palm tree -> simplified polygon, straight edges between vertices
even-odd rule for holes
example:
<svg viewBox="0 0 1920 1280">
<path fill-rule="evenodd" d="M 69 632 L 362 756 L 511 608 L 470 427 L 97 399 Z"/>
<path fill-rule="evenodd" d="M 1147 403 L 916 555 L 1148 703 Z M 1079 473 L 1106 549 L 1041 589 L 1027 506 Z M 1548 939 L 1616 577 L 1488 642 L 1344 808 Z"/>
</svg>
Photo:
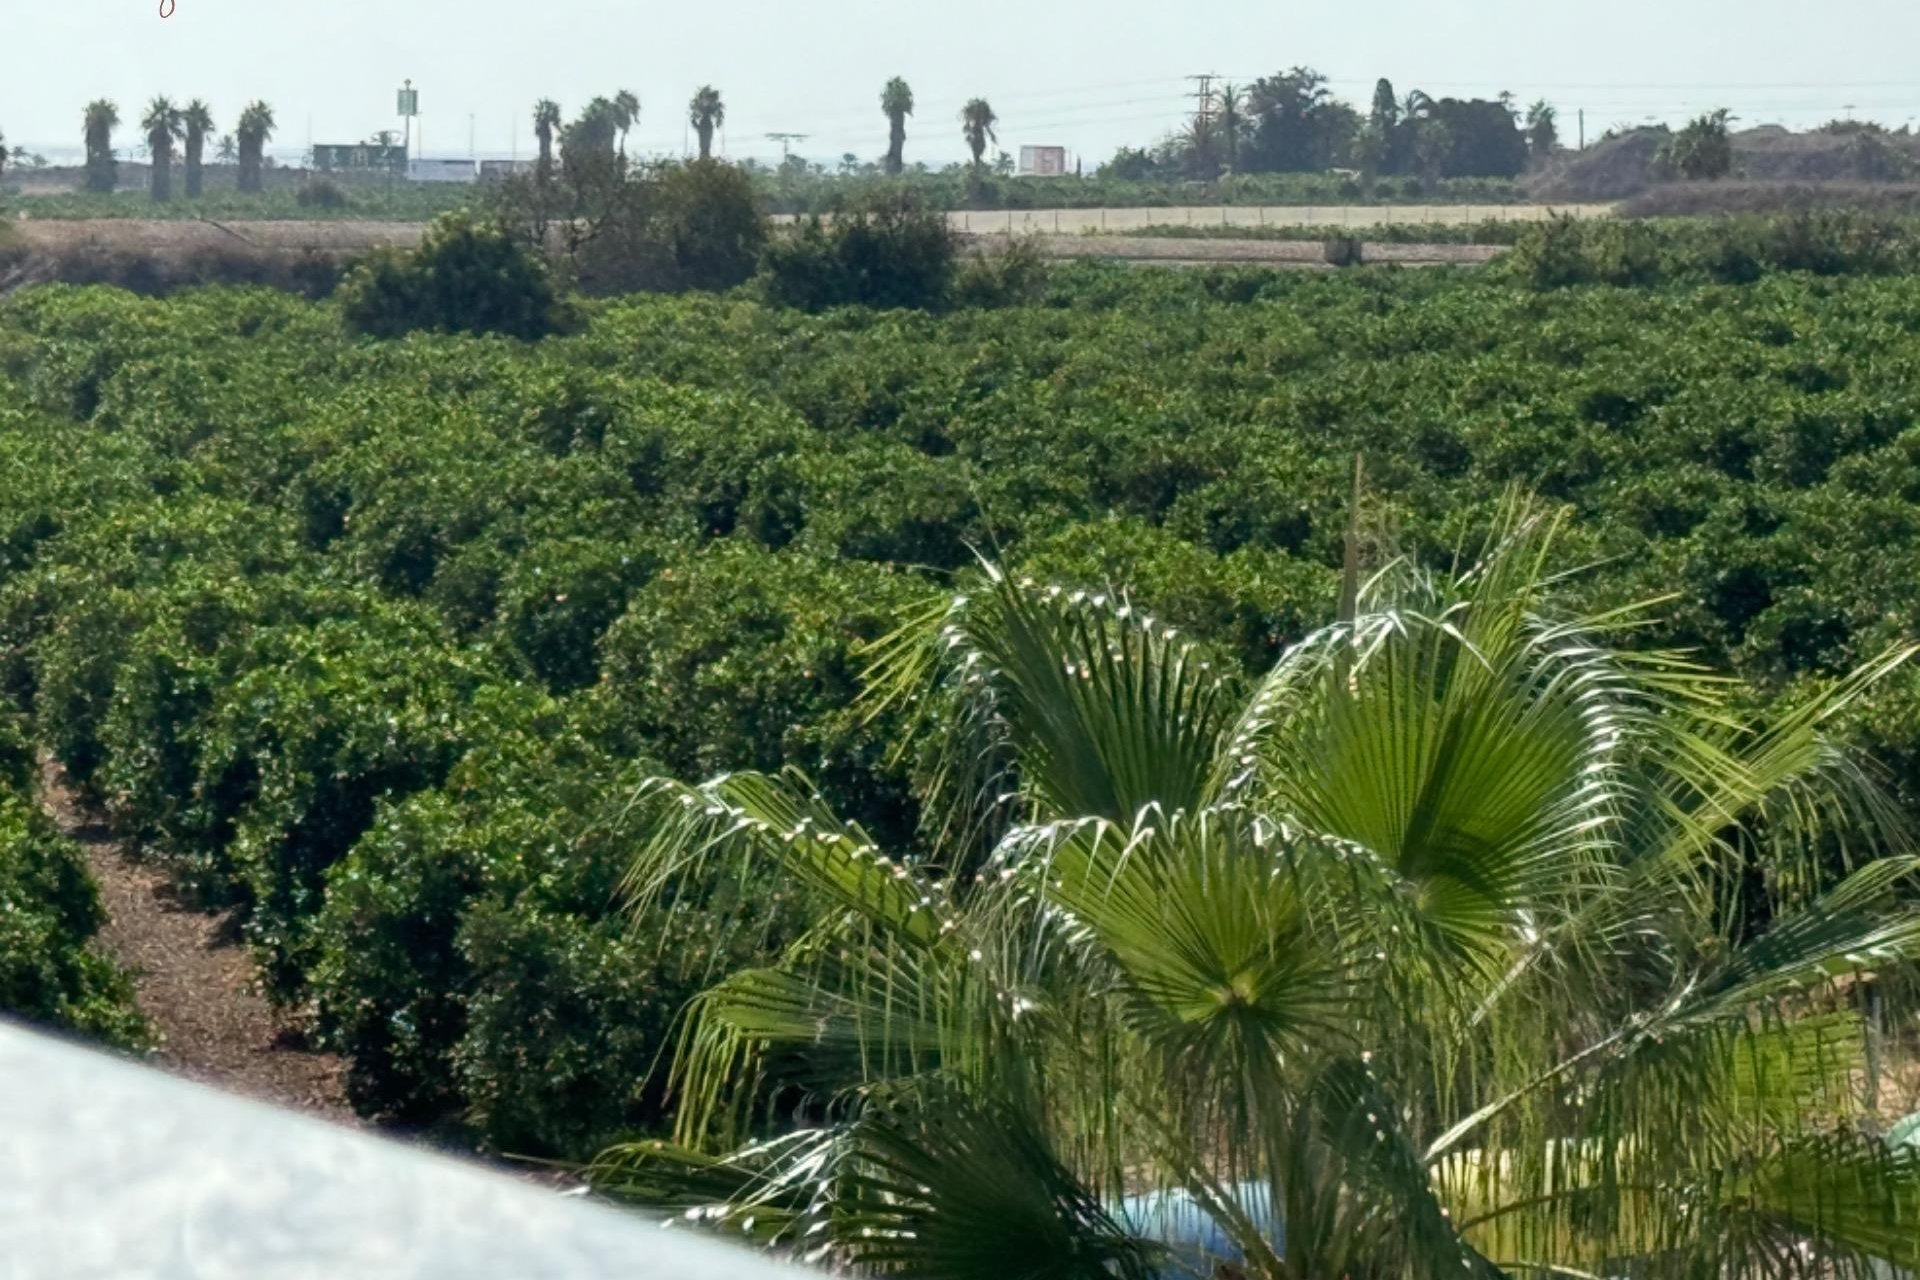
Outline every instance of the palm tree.
<svg viewBox="0 0 1920 1280">
<path fill-rule="evenodd" d="M 185 159 L 185 189 L 188 199 L 199 199 L 203 188 L 203 158 L 206 138 L 216 127 L 210 108 L 203 100 L 196 98 L 187 105 L 182 114 L 185 131 L 184 155 Z"/>
<path fill-rule="evenodd" d="M 4 132 L 0 130 L 0 177 L 4 177 L 4 170 L 10 154 L 5 144 L 5 139 Z"/>
<path fill-rule="evenodd" d="M 561 108 L 558 103 L 550 99 L 543 98 L 535 104 L 533 117 L 538 145 L 538 158 L 536 168 L 536 179 L 544 185 L 551 180 L 553 169 L 553 153 L 555 138 L 563 119 Z"/>
<path fill-rule="evenodd" d="M 272 138 L 276 123 L 271 107 L 266 102 L 255 100 L 241 114 L 237 125 L 238 145 L 238 187 L 241 192 L 258 193 L 263 187 L 264 145 Z"/>
<path fill-rule="evenodd" d="M 724 125 L 726 113 L 724 101 L 719 91 L 711 85 L 703 85 L 692 97 L 689 104 L 689 121 L 697 135 L 700 160 L 711 159 L 712 138 L 716 129 Z"/>
<path fill-rule="evenodd" d="M 1238 169 L 1238 147 L 1241 139 L 1246 130 L 1246 123 L 1243 111 L 1248 95 L 1229 82 L 1221 92 L 1219 102 L 1220 118 L 1219 127 L 1220 137 L 1224 147 L 1224 156 L 1226 167 L 1230 172 Z"/>
<path fill-rule="evenodd" d="M 995 128 L 997 117 L 987 100 L 979 97 L 969 101 L 961 110 L 962 133 L 971 153 L 974 173 L 977 178 L 981 170 L 984 154 L 989 141 L 998 142 Z"/>
<path fill-rule="evenodd" d="M 150 191 L 153 202 L 165 202 L 171 199 L 171 167 L 174 143 L 182 136 L 183 119 L 181 110 L 166 96 L 157 96 L 150 104 L 141 122 L 150 152 Z"/>
<path fill-rule="evenodd" d="M 236 140 L 233 135 L 229 133 L 221 136 L 218 142 L 217 159 L 219 163 L 229 165 L 234 164 L 237 160 L 238 152 Z"/>
<path fill-rule="evenodd" d="M 911 88 L 903 78 L 897 76 L 887 81 L 880 99 L 883 112 L 889 120 L 889 147 L 886 157 L 886 170 L 889 175 L 899 175 L 904 169 L 903 150 L 906 136 L 905 121 L 914 112 L 914 101 Z"/>
<path fill-rule="evenodd" d="M 641 104 L 637 96 L 629 90 L 622 89 L 613 98 L 614 117 L 618 125 L 620 154 L 625 158 L 627 135 L 631 127 L 639 121 L 641 110 Z"/>
<path fill-rule="evenodd" d="M 974 1277 L 1321 1276 L 1865 1276 L 1920 1265 L 1920 1155 L 1879 1139 L 1871 1103 L 1877 1043 L 1862 1009 L 1895 1010 L 1917 973 L 1916 857 L 1872 772 L 1826 736 L 1833 716 L 1907 655 L 1898 652 L 1759 727 L 1734 717 L 1729 687 L 1678 655 L 1616 647 L 1649 621 L 1644 606 L 1584 616 L 1562 608 L 1546 572 L 1558 519 L 1514 505 L 1476 566 L 1444 576 L 1389 565 L 1363 587 L 1351 552 L 1340 620 L 1297 644 L 1247 693 L 1209 669 L 1201 651 L 1120 597 L 1045 589 L 991 569 L 977 589 L 936 604 L 875 651 L 875 706 L 906 707 L 929 733 L 926 851 L 894 857 L 795 776 L 729 775 L 696 787 L 655 779 L 635 799 L 648 834 L 629 881 L 637 905 L 757 864 L 813 907 L 814 926 L 772 963 L 725 977 L 690 1008 L 668 1082 L 679 1102 L 677 1140 L 612 1148 L 592 1169 L 599 1187 L 868 1273 Z M 754 1139 L 776 1099 L 786 1109 L 779 1137 Z"/>
<path fill-rule="evenodd" d="M 117 186 L 117 165 L 112 146 L 112 132 L 120 123 L 116 104 L 109 100 L 100 99 L 89 103 L 84 112 L 85 168 L 87 191 L 110 194 Z"/>
</svg>

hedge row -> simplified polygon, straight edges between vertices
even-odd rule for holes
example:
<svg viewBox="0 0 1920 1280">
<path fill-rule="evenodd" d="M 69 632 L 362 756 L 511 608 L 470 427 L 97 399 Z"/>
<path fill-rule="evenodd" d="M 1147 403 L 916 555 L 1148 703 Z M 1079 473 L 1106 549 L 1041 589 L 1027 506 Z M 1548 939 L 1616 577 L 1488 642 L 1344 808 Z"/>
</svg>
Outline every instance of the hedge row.
<svg viewBox="0 0 1920 1280">
<path fill-rule="evenodd" d="M 138 1047 L 146 1031 L 133 1006 L 129 976 L 95 948 L 93 940 L 104 920 L 99 894 L 77 845 L 60 834 L 33 798 L 34 753 L 17 717 L 0 713 L 0 1015 L 126 1047 Z"/>
</svg>

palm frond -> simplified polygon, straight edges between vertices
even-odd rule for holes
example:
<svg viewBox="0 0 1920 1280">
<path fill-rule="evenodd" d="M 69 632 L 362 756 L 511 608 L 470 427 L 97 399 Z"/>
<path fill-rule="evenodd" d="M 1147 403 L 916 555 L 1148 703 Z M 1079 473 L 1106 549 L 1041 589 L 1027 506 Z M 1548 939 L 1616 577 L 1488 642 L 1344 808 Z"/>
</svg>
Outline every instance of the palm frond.
<svg viewBox="0 0 1920 1280">
<path fill-rule="evenodd" d="M 663 900 L 679 882 L 704 876 L 725 860 L 744 870 L 758 866 L 779 873 L 818 897 L 831 910 L 852 912 L 903 939 L 922 945 L 934 943 L 951 924 L 946 890 L 904 861 L 891 858 L 856 824 L 843 822 L 805 778 L 794 772 L 777 778 L 755 773 L 727 774 L 694 788 L 662 777 L 645 782 L 629 807 L 646 813 L 650 833 L 624 880 L 623 891 L 637 911 Z"/>
<path fill-rule="evenodd" d="M 927 693 L 929 679 L 945 683 L 947 717 L 958 726 L 934 775 L 932 807 L 945 815 L 942 844 L 976 840 L 991 827 L 990 816 L 1018 791 L 1038 817 L 1094 816 L 1128 824 L 1149 804 L 1171 811 L 1196 808 L 1206 800 L 1221 736 L 1231 716 L 1226 687 L 1200 654 L 1175 631 L 1113 596 L 1018 583 L 991 565 L 982 590 L 918 619 L 879 645 L 869 677 L 875 709 Z"/>
</svg>

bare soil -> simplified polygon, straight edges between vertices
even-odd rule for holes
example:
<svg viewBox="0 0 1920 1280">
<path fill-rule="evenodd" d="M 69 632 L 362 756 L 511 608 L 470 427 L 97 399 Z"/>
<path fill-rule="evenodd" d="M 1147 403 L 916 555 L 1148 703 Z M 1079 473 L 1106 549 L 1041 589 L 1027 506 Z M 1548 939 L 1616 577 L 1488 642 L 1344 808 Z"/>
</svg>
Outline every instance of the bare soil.
<svg viewBox="0 0 1920 1280">
<path fill-rule="evenodd" d="M 164 871 L 137 858 L 79 798 L 56 762 L 43 764 L 42 803 L 63 832 L 82 846 L 109 916 L 99 943 L 134 974 L 136 1003 L 157 1034 L 154 1064 L 195 1081 L 346 1124 L 356 1123 L 345 1093 L 343 1060 L 308 1048 L 296 1023 L 275 1010 L 259 989 L 255 969 L 228 913 L 208 912 L 181 901 Z"/>
</svg>

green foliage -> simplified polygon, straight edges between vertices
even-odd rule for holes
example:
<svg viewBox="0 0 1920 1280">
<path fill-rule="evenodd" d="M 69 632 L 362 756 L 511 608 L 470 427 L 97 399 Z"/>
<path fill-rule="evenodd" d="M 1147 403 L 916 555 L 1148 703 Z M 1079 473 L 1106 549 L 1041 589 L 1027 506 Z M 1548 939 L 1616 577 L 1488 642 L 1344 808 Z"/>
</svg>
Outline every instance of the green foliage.
<svg viewBox="0 0 1920 1280">
<path fill-rule="evenodd" d="M 1632 221 L 1559 217 L 1540 224 L 1513 227 L 1508 234 L 1515 249 L 1495 269 L 1540 290 L 1579 284 L 1641 286 L 1679 281 L 1749 285 L 1768 273 L 1802 271 L 1828 276 L 1894 274 L 1911 271 L 1920 260 L 1920 238 L 1913 223 L 1844 211 L 1808 211 L 1786 215 Z"/>
<path fill-rule="evenodd" d="M 829 220 L 811 217 L 768 246 L 763 270 L 766 295 L 774 304 L 814 311 L 849 305 L 889 308 L 937 309 L 949 302 L 956 257 L 954 237 L 945 216 L 903 197 L 881 198 Z"/>
<path fill-rule="evenodd" d="M 767 225 L 752 179 L 738 167 L 707 160 L 663 167 L 654 177 L 661 210 L 661 235 L 667 245 L 676 275 L 671 289 L 725 290 L 743 283 L 753 275 L 767 238 Z"/>
<path fill-rule="evenodd" d="M 531 340 L 543 337 L 566 324 L 565 314 L 544 263 L 507 232 L 456 213 L 437 219 L 419 249 L 405 253 L 386 251 L 374 255 L 349 278 L 342 291 L 342 315 L 355 331 L 378 338 L 394 338 L 419 330 L 453 333 L 497 334 Z"/>
<path fill-rule="evenodd" d="M 914 813 L 900 765 L 889 759 L 885 737 L 851 708 L 866 661 L 858 648 L 885 635 L 924 590 L 902 575 L 855 561 L 834 561 L 792 552 L 774 552 L 731 539 L 664 571 L 635 593 L 626 613 L 605 635 L 601 660 L 609 697 L 619 705 L 618 721 L 633 745 L 672 767 L 696 773 L 731 768 L 801 767 L 848 811 L 880 830 L 911 831 Z"/>
<path fill-rule="evenodd" d="M 740 866 L 796 885 L 812 925 L 778 960 L 722 977 L 694 1004 L 673 1068 L 678 1142 L 618 1146 L 593 1166 L 600 1187 L 850 1267 L 924 1275 L 993 1275 L 1011 1250 L 1037 1275 L 1147 1274 L 1170 1244 L 1192 1274 L 1498 1276 L 1515 1257 L 1554 1271 L 1774 1276 L 1783 1249 L 1862 1278 L 1920 1260 L 1920 1164 L 1887 1143 L 1856 1086 L 1879 1041 L 1853 1003 L 1862 986 L 1906 1025 L 1920 944 L 1913 843 L 1870 768 L 1824 728 L 1916 652 L 1907 645 L 1757 724 L 1740 721 L 1727 682 L 1673 652 L 1617 647 L 1646 624 L 1647 604 L 1581 614 L 1556 592 L 1555 517 L 1515 501 L 1493 516 L 1481 551 L 1441 574 L 1390 561 L 1345 585 L 1339 619 L 1292 646 L 1249 691 L 1221 678 L 1200 650 L 1123 599 L 1014 578 L 991 566 L 881 646 L 870 691 L 877 707 L 907 707 L 936 763 L 923 795 L 938 836 L 911 853 L 873 839 L 795 776 L 725 773 L 697 786 L 655 778 L 640 793 L 649 830 L 630 875 L 639 911 L 656 911 L 711 868 Z M 1200 1229 L 1156 1238 L 1141 1192 L 1183 1197 Z M 813 1080 L 817 1098 L 767 1140 L 760 1125 L 791 1078 Z M 988 1222 L 1007 1225 L 1005 1249 L 981 1251 Z"/>
<path fill-rule="evenodd" d="M 327 178 L 315 178 L 303 184 L 296 193 L 296 203 L 304 209 L 342 210 L 351 206 L 352 201 L 345 189 L 339 183 Z"/>
<path fill-rule="evenodd" d="M 1030 574 L 1113 594 L 1197 641 L 1196 658 L 1236 687 L 1334 614 L 1355 453 L 1369 475 L 1367 564 L 1445 565 L 1490 526 L 1509 487 L 1532 487 L 1574 508 L 1562 544 L 1583 606 L 1679 593 L 1637 644 L 1695 648 L 1755 683 L 1736 716 L 1818 688 L 1919 628 L 1920 469 L 1906 232 L 1864 220 L 1646 226 L 1659 271 L 1649 282 L 1533 291 L 1496 272 L 1140 272 L 1093 264 L 1057 268 L 1015 290 L 1033 304 L 805 313 L 736 291 L 594 303 L 581 330 L 526 344 L 424 332 L 399 342 L 357 342 L 332 307 L 264 290 L 190 290 L 156 302 L 111 289 L 27 288 L 0 305 L 0 678 L 42 747 L 58 744 L 123 829 L 209 897 L 232 903 L 280 985 L 348 1057 L 367 1110 L 450 1124 L 500 1149 L 578 1153 L 617 1131 L 672 1123 L 679 1103 L 662 1097 L 685 996 L 706 984 L 673 962 L 706 946 L 724 974 L 763 966 L 758 933 L 729 928 L 728 893 L 769 902 L 779 881 L 738 888 L 737 867 L 632 933 L 613 885 L 639 838 L 628 777 L 634 765 L 686 774 L 796 767 L 890 851 L 936 841 L 948 824 L 914 795 L 946 774 L 903 701 L 871 718 L 853 703 L 881 640 L 983 553 Z M 1867 691 L 1834 719 L 1873 745 L 1909 805 L 1919 798 L 1920 688 L 1905 674 Z M 797 1075 L 782 1108 L 847 1080 Z"/>
<path fill-rule="evenodd" d="M 1723 108 L 1695 118 L 1663 144 L 1656 163 L 1664 170 L 1689 181 L 1715 180 L 1728 176 L 1732 172 L 1734 158 L 1729 126 L 1731 112 Z"/>
<path fill-rule="evenodd" d="M 133 1006 L 129 977 L 89 945 L 104 919 L 99 899 L 78 847 L 58 834 L 34 806 L 23 782 L 22 742 L 10 720 L 0 716 L 0 748 L 8 776 L 0 781 L 0 1014 L 125 1047 L 137 1047 L 145 1041 L 145 1026 Z"/>
<path fill-rule="evenodd" d="M 322 942 L 312 981 L 324 1039 L 349 1057 L 349 1092 L 362 1111 L 418 1123 L 459 1114 L 464 1098 L 455 1056 L 468 1029 L 468 1006 L 480 977 L 457 944 L 470 906 L 483 897 L 510 904 L 554 874 L 584 877 L 590 857 L 606 862 L 605 846 L 615 837 L 607 822 L 621 804 L 621 767 L 584 738 L 563 707 L 519 690 L 489 689 L 476 699 L 473 717 L 485 732 L 440 788 L 384 803 L 374 824 L 346 858 L 327 873 L 326 903 L 316 931 Z M 576 904 L 590 911 L 613 896 L 611 871 Z M 511 1053 L 512 1037 L 485 1051 Z"/>
<path fill-rule="evenodd" d="M 439 785 L 462 752 L 464 704 L 481 673 L 443 645 L 428 618 L 400 606 L 372 605 L 357 616 L 262 630 L 251 640 L 235 680 L 217 693 L 200 748 L 197 825 L 225 861 L 248 909 L 248 933 L 260 952 L 270 993 L 283 999 L 299 995 L 317 949 L 313 923 L 324 902 L 324 875 L 372 825 L 379 802 Z"/>
</svg>

